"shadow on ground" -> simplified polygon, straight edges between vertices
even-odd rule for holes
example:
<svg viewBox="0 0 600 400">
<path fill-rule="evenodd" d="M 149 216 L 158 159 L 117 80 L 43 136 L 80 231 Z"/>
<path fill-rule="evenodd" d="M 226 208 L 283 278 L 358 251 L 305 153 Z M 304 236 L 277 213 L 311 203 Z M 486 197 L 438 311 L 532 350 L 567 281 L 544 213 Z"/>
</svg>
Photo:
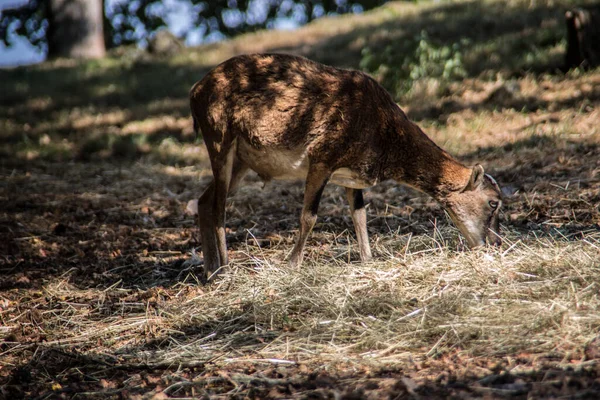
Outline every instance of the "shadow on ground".
<svg viewBox="0 0 600 400">
<path fill-rule="evenodd" d="M 351 399 L 374 398 L 422 398 L 435 399 L 458 398 L 569 398 L 592 399 L 600 396 L 599 371 L 597 364 L 575 363 L 568 365 L 568 360 L 535 357 L 525 354 L 510 358 L 492 359 L 452 355 L 407 363 L 402 367 L 372 369 L 341 364 L 336 368 L 325 370 L 316 365 L 300 364 L 295 365 L 238 363 L 217 366 L 212 362 L 165 363 L 152 365 L 141 363 L 125 363 L 118 361 L 118 356 L 108 355 L 93 357 L 70 351 L 58 346 L 31 345 L 28 350 L 32 355 L 30 362 L 14 369 L 10 376 L 0 380 L 0 393 L 7 398 L 80 398 L 127 397 L 165 395 L 176 397 L 215 397 L 268 399 L 272 398 Z M 598 351 L 597 345 L 587 351 Z"/>
</svg>

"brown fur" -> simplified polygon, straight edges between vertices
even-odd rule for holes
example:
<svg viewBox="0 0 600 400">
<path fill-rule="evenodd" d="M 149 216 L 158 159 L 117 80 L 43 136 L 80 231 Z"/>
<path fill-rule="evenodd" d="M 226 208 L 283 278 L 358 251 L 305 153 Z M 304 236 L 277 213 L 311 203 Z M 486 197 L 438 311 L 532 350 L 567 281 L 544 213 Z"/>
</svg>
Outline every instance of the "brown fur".
<svg viewBox="0 0 600 400">
<path fill-rule="evenodd" d="M 472 219 L 483 212 L 481 204 L 463 207 L 475 197 L 460 195 L 471 183 L 473 193 L 478 192 L 486 205 L 490 197 L 500 201 L 499 189 L 485 179 L 481 168 L 480 180 L 473 182 L 474 170 L 461 164 L 432 142 L 419 127 L 410 121 L 385 90 L 369 76 L 361 72 L 330 67 L 299 57 L 277 54 L 255 54 L 235 57 L 217 66 L 191 89 L 190 98 L 195 127 L 200 129 L 208 150 L 215 180 L 199 201 L 201 233 L 207 270 L 212 271 L 227 263 L 224 233 L 224 203 L 228 192 L 234 188 L 249 167 L 265 179 L 306 179 L 306 189 L 299 238 L 290 258 L 293 265 L 301 262 L 304 243 L 314 223 L 322 189 L 328 181 L 350 188 L 348 193 L 363 261 L 370 258 L 361 189 L 391 178 L 411 186 L 432 196 L 447 208 L 463 233 L 461 218 Z M 475 238 L 465 233 L 471 245 L 481 244 L 481 237 Z"/>
</svg>

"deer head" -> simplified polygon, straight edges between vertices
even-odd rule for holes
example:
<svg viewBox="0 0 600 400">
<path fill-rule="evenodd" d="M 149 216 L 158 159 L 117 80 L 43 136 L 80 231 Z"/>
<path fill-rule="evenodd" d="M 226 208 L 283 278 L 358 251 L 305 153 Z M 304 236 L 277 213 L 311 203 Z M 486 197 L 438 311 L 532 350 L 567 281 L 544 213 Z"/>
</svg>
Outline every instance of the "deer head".
<svg viewBox="0 0 600 400">
<path fill-rule="evenodd" d="M 502 203 L 502 193 L 496 181 L 489 175 L 485 174 L 484 168 L 478 164 L 472 168 L 472 172 L 469 180 L 464 188 L 450 193 L 443 202 L 453 221 L 466 239 L 470 247 L 483 246 L 487 242 L 494 245 L 500 245 L 501 241 L 499 225 L 499 214 Z"/>
</svg>

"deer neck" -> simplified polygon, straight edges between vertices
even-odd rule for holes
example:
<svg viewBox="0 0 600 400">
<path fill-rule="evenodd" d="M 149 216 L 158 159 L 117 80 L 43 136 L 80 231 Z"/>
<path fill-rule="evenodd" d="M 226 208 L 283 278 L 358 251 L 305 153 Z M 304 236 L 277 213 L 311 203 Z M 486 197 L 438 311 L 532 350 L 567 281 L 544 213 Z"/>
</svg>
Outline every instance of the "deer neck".
<svg viewBox="0 0 600 400">
<path fill-rule="evenodd" d="M 409 122 L 408 126 L 405 122 L 399 132 L 397 146 L 393 146 L 398 150 L 392 157 L 391 168 L 394 173 L 394 179 L 429 195 L 442 203 L 453 192 L 461 191 L 468 184 L 471 174 L 471 169 L 463 165 L 434 143 L 418 126 Z"/>
</svg>

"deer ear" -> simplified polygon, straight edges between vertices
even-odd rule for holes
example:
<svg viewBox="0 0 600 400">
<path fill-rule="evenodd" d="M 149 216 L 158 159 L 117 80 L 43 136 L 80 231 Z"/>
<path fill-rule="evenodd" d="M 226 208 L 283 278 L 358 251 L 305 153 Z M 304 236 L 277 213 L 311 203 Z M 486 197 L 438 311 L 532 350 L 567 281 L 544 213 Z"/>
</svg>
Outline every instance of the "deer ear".
<svg viewBox="0 0 600 400">
<path fill-rule="evenodd" d="M 470 178 L 464 190 L 465 191 L 469 191 L 474 190 L 478 188 L 482 185 L 484 179 L 485 173 L 484 168 L 480 164 L 476 164 L 472 169 L 472 173 Z"/>
</svg>

